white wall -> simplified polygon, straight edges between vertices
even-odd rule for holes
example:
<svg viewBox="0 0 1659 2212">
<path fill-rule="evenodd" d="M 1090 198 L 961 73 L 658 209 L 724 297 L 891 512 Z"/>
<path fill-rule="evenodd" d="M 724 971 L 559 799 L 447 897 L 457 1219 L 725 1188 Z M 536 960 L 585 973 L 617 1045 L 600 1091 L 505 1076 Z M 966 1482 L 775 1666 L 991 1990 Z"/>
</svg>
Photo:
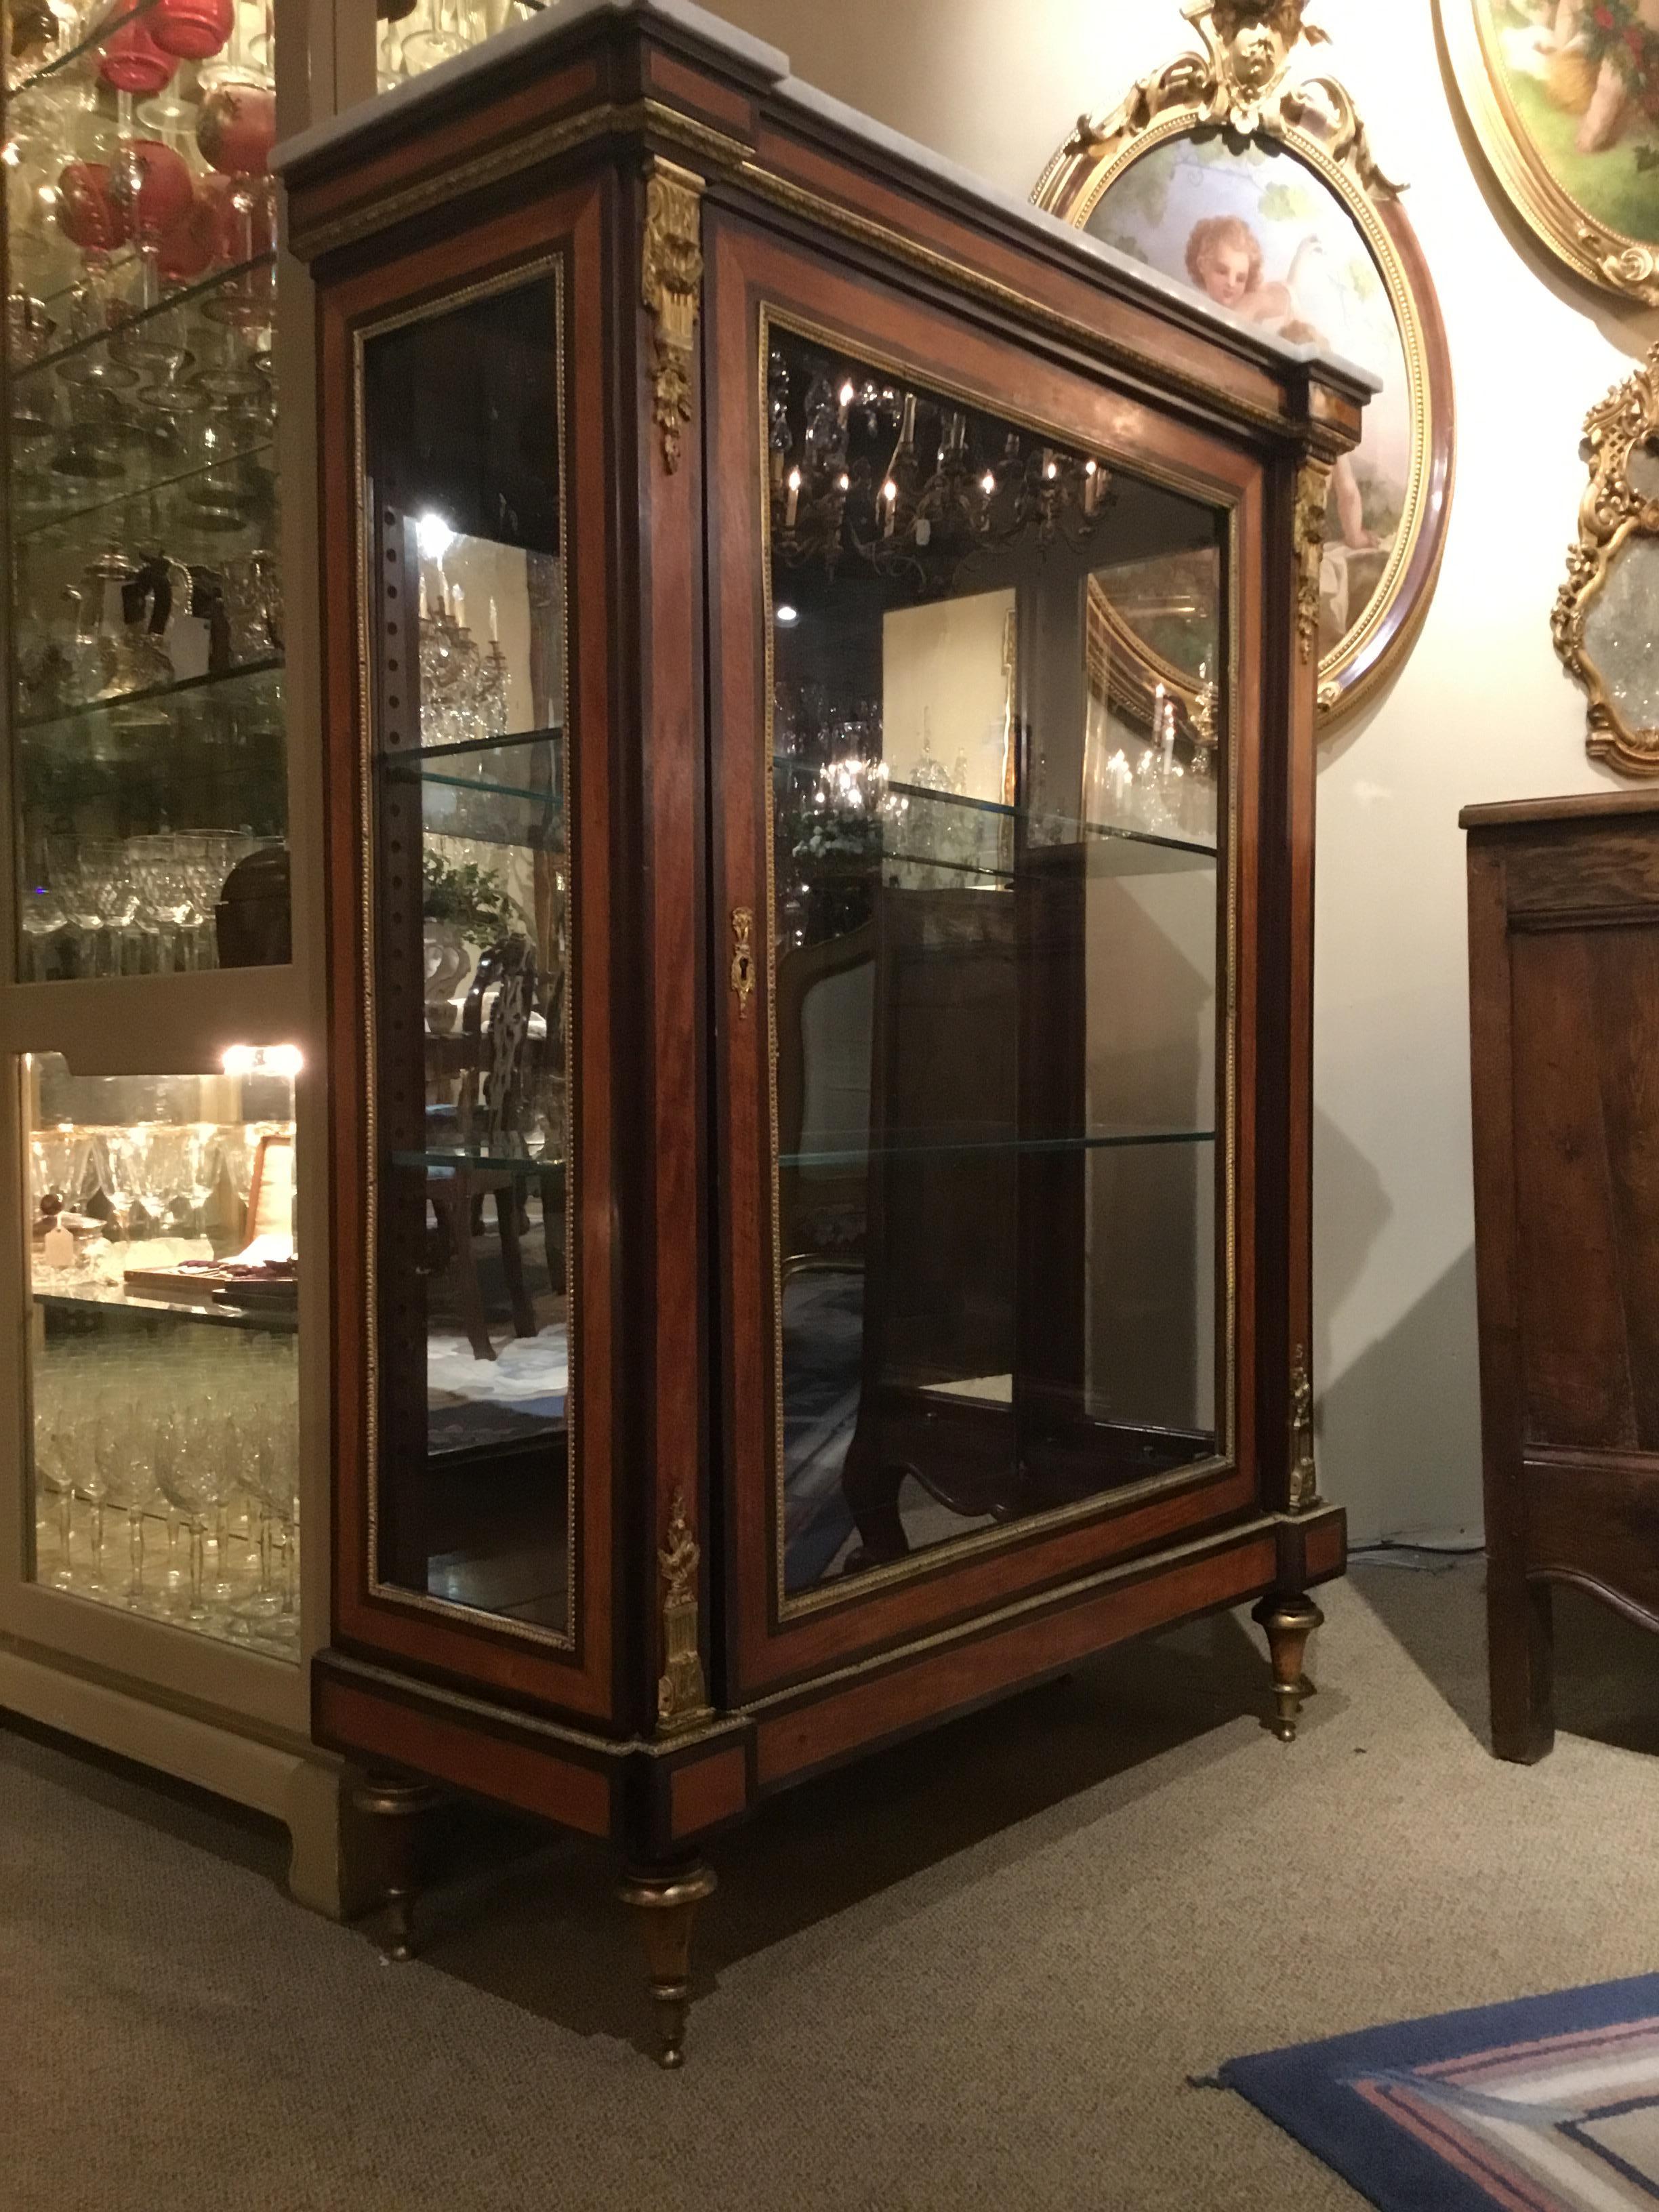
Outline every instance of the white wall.
<svg viewBox="0 0 1659 2212">
<path fill-rule="evenodd" d="M 1327 745 L 1321 782 L 1317 1054 L 1316 1358 L 1324 1489 L 1350 1507 L 1354 1536 L 1472 1524 L 1480 1515 L 1461 805 L 1475 800 L 1587 789 L 1610 780 L 1584 756 L 1583 699 L 1554 659 L 1547 623 L 1584 479 L 1577 442 L 1583 414 L 1659 334 L 1659 323 L 1558 275 L 1492 185 L 1464 130 L 1437 49 L 1431 0 L 1322 0 L 1316 15 L 1334 37 L 1322 60 L 1354 90 L 1382 167 L 1410 185 L 1407 204 L 1437 279 L 1449 336 L 1460 410 L 1457 484 L 1443 574 L 1417 650 L 1390 690 Z M 1083 108 L 1109 107 L 1130 82 L 1188 43 L 1176 0 L 715 0 L 717 11 L 785 49 L 798 74 L 1023 195 Z"/>
</svg>

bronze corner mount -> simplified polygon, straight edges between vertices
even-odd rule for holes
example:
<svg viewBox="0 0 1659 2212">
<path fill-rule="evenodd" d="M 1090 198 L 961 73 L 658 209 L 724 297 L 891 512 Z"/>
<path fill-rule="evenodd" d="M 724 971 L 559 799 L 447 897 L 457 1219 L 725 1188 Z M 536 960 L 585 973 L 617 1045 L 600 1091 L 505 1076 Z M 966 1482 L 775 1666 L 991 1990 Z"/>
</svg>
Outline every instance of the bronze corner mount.
<svg viewBox="0 0 1659 2212">
<path fill-rule="evenodd" d="M 692 418 L 691 373 L 703 269 L 701 240 L 701 204 L 705 181 L 695 173 L 660 157 L 651 157 L 645 169 L 645 223 L 641 252 L 641 299 L 653 319 L 653 416 L 660 433 L 665 470 L 676 473 L 682 456 L 684 429 Z"/>
<path fill-rule="evenodd" d="M 1297 1345 L 1290 1372 L 1288 1510 L 1294 1515 L 1307 1514 L 1321 1504 L 1313 1438 L 1313 1392 L 1305 1346 Z"/>
<path fill-rule="evenodd" d="M 665 1668 L 658 1686 L 659 1735 L 675 1735 L 697 1727 L 712 1716 L 700 1649 L 698 1578 L 702 1552 L 690 1528 L 684 1490 L 674 1491 L 665 1542 L 659 1554 L 662 1593 Z"/>
<path fill-rule="evenodd" d="M 1332 464 L 1317 458 L 1305 460 L 1297 476 L 1293 525 L 1293 541 L 1297 568 L 1297 632 L 1301 661 L 1307 665 L 1316 661 L 1320 617 L 1320 580 Z"/>
</svg>

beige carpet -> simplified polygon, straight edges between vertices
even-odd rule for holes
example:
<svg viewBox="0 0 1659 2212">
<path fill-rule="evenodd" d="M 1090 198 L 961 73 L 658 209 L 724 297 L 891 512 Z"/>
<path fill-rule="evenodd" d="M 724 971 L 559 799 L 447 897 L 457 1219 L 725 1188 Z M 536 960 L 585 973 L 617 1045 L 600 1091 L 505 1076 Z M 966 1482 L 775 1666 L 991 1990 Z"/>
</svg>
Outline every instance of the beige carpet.
<svg viewBox="0 0 1659 2212">
<path fill-rule="evenodd" d="M 598 1855 L 561 1844 L 450 1883 L 436 1899 L 428 1960 L 386 1969 L 362 1935 L 309 1918 L 278 1894 L 279 1838 L 256 1821 L 21 1732 L 0 1730 L 0 2204 L 6 2212 L 575 2212 L 590 2206 L 652 2212 L 1171 2212 L 1352 2206 L 1358 2199 L 1235 2097 L 1186 2085 L 1227 2056 L 1394 2019 L 1659 1966 L 1659 1646 L 1579 1601 L 1562 1605 L 1562 1740 L 1534 1771 L 1498 1765 L 1485 1750 L 1480 1568 L 1431 1574 L 1370 1566 L 1331 1595 L 1304 1741 L 1285 1750 L 1257 1727 L 1265 1672 L 1250 1632 L 1230 1619 L 1191 1627 L 781 1802 L 717 1855 L 724 1889 L 707 1913 L 689 2068 L 665 2077 L 634 2046 L 646 2028 L 630 1941 Z"/>
</svg>

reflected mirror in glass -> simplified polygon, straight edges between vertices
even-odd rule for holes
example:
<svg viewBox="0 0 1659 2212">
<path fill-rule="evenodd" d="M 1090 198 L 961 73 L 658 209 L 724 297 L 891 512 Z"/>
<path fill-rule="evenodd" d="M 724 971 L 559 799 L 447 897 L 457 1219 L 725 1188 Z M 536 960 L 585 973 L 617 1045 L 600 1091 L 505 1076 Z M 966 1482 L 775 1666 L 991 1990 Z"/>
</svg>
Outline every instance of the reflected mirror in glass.
<svg viewBox="0 0 1659 2212">
<path fill-rule="evenodd" d="M 377 1486 L 380 1582 L 556 1637 L 568 1632 L 571 1517 L 568 1007 L 570 861 L 567 837 L 557 281 L 550 272 L 368 342 L 365 384 L 377 633 L 375 782 L 375 1066 L 380 1200 L 376 1265 L 381 1382 Z"/>
<path fill-rule="evenodd" d="M 1225 820 L 1224 514 L 776 325 L 769 334 L 775 985 L 784 1590 L 793 1597 L 939 1545 L 1192 1468 L 1225 1450 L 1227 1350 L 1218 1332 L 1219 830 Z"/>
<path fill-rule="evenodd" d="M 300 1534 L 294 1087 L 297 1054 L 282 1047 L 237 1048 L 216 1074 L 77 1078 L 55 1053 L 21 1060 L 33 1325 L 28 1331 L 35 1581 L 60 1591 L 286 1659 L 298 1657 Z"/>
</svg>

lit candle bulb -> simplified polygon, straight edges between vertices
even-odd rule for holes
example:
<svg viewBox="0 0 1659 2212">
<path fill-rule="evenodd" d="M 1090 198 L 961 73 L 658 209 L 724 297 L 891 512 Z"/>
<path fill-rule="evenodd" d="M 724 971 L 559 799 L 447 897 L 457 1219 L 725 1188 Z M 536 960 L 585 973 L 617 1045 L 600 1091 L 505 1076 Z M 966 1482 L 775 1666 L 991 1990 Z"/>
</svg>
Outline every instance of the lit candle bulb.
<svg viewBox="0 0 1659 2212">
<path fill-rule="evenodd" d="M 802 479 L 799 467 L 791 470 L 787 479 L 787 495 L 785 515 L 785 528 L 792 531 L 796 527 L 799 498 Z"/>
<path fill-rule="evenodd" d="M 890 477 L 882 486 L 882 495 L 886 510 L 883 537 L 890 538 L 894 532 L 898 489 L 896 484 Z"/>
<path fill-rule="evenodd" d="M 496 601 L 492 597 L 489 604 L 489 639 L 491 645 L 499 645 L 497 608 Z"/>
<path fill-rule="evenodd" d="M 1109 799 L 1109 809 L 1114 817 L 1121 818 L 1127 812 L 1129 795 L 1133 782 L 1132 773 L 1127 756 L 1121 748 L 1112 753 L 1106 764 L 1105 776 Z"/>
<path fill-rule="evenodd" d="M 453 590 L 453 617 L 457 629 L 461 629 L 465 627 L 465 596 L 463 588 L 458 584 Z"/>
<path fill-rule="evenodd" d="M 1085 470 L 1084 510 L 1086 517 L 1092 517 L 1097 510 L 1099 489 L 1099 471 L 1097 463 L 1091 459 L 1086 462 Z"/>
</svg>

